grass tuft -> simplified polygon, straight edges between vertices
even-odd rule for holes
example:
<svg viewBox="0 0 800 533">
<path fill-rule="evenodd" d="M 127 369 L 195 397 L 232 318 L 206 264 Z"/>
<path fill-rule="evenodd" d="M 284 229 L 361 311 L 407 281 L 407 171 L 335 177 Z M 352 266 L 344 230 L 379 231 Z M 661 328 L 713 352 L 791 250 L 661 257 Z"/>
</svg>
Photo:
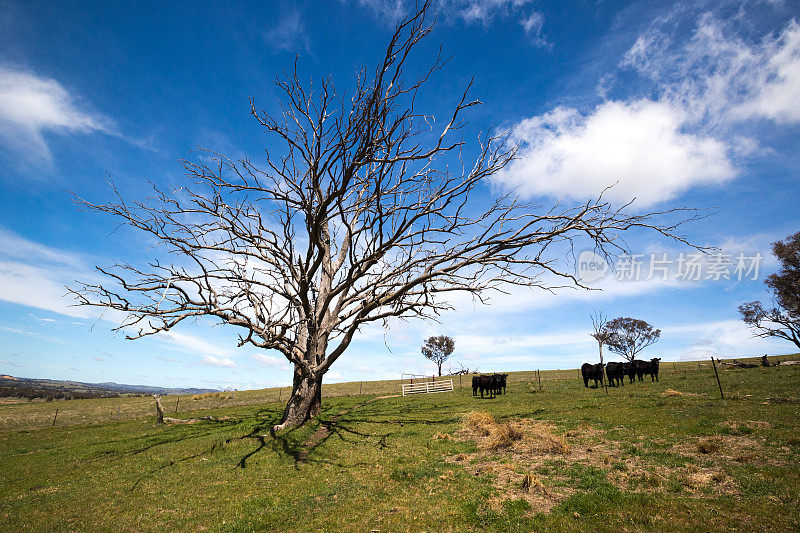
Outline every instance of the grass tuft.
<svg viewBox="0 0 800 533">
<path fill-rule="evenodd" d="M 697 449 L 700 453 L 705 454 L 713 454 L 719 451 L 720 446 L 717 441 L 713 439 L 700 439 L 697 444 Z"/>
<path fill-rule="evenodd" d="M 480 436 L 489 436 L 491 433 L 493 428 L 496 424 L 492 415 L 487 412 L 470 411 L 464 415 L 465 425 L 465 429 Z"/>
<path fill-rule="evenodd" d="M 508 448 L 516 441 L 520 440 L 523 435 L 519 430 L 511 426 L 507 423 L 495 424 L 491 431 L 488 443 L 488 448 L 491 450 L 496 450 Z"/>
</svg>

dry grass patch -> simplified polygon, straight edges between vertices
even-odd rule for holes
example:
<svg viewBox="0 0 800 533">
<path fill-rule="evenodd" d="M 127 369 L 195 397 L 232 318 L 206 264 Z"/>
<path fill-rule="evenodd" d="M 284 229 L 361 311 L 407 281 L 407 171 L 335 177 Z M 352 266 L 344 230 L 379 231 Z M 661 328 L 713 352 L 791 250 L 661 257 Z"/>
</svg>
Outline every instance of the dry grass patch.
<svg viewBox="0 0 800 533">
<path fill-rule="evenodd" d="M 727 435 L 723 436 L 707 437 L 674 445 L 671 450 L 678 454 L 716 463 L 729 461 L 734 462 L 753 462 L 760 461 L 777 466 L 785 465 L 788 459 L 781 454 L 767 451 L 761 441 L 751 437 L 740 435 Z"/>
<path fill-rule="evenodd" d="M 464 415 L 464 429 L 479 436 L 484 437 L 489 436 L 496 423 L 492 415 L 487 412 L 470 411 Z"/>
<path fill-rule="evenodd" d="M 488 450 L 497 450 L 511 447 L 513 443 L 519 440 L 523 437 L 523 433 L 518 429 L 506 423 L 496 424 L 491 431 L 487 443 Z"/>
<path fill-rule="evenodd" d="M 772 429 L 773 426 L 769 422 L 756 420 L 747 420 L 743 421 L 729 420 L 719 424 L 722 426 L 730 429 L 736 433 L 749 433 L 756 429 L 763 430 Z"/>
<path fill-rule="evenodd" d="M 697 442 L 697 449 L 699 453 L 706 454 L 712 454 L 718 452 L 720 448 L 720 443 L 719 439 L 702 439 Z"/>
<path fill-rule="evenodd" d="M 231 399 L 233 394 L 221 392 L 212 392 L 210 393 L 206 393 L 196 394 L 191 397 L 191 400 L 196 401 L 206 399 Z"/>
<path fill-rule="evenodd" d="M 717 437 L 691 441 L 691 448 L 684 444 L 681 451 L 713 462 L 704 466 L 691 464 L 680 467 L 658 464 L 637 453 L 631 453 L 620 443 L 607 440 L 601 430 L 587 424 L 582 424 L 564 433 L 559 433 L 554 425 L 543 421 L 521 420 L 496 421 L 488 413 L 471 412 L 464 415 L 464 426 L 453 438 L 474 440 L 480 449 L 474 454 L 459 454 L 445 460 L 464 465 L 467 470 L 475 475 L 489 475 L 498 493 L 489 503 L 499 509 L 505 499 L 525 499 L 531 506 L 532 512 L 546 512 L 577 491 L 571 485 L 572 467 L 578 465 L 599 468 L 605 472 L 607 480 L 621 489 L 648 492 L 665 492 L 674 488 L 676 480 L 684 490 L 694 497 L 738 493 L 738 488 L 733 479 L 726 475 L 718 463 L 726 457 L 719 454 L 741 449 Z M 550 467 L 556 461 L 563 465 L 558 468 Z"/>
</svg>

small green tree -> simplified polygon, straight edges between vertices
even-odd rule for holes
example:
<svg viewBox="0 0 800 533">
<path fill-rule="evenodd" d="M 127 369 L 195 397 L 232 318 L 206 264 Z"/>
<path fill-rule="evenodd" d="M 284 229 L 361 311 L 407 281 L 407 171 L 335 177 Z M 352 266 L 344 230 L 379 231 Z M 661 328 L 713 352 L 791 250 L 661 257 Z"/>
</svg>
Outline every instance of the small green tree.
<svg viewBox="0 0 800 533">
<path fill-rule="evenodd" d="M 622 356 L 628 361 L 633 362 L 635 356 L 645 348 L 657 342 L 662 332 L 658 329 L 654 329 L 652 325 L 642 320 L 631 318 L 621 317 L 610 321 L 605 325 L 605 329 L 609 334 L 606 343 L 610 351 Z"/>
<path fill-rule="evenodd" d="M 438 370 L 438 375 L 442 376 L 442 365 L 450 356 L 453 352 L 455 347 L 455 343 L 453 339 L 447 336 L 442 335 L 428 338 L 425 343 L 421 348 L 422 354 L 428 359 L 437 364 Z"/>
</svg>

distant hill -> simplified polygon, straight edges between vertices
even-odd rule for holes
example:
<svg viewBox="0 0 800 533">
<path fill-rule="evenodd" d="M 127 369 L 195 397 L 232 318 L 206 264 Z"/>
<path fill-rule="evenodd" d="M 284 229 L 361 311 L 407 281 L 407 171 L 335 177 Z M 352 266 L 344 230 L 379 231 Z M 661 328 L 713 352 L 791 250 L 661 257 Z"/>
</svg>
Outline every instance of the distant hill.
<svg viewBox="0 0 800 533">
<path fill-rule="evenodd" d="M 46 398 L 62 399 L 67 398 L 86 398 L 109 397 L 127 394 L 156 394 L 163 395 L 196 394 L 212 392 L 216 389 L 191 388 L 168 388 L 144 385 L 117 384 L 112 382 L 98 383 L 88 383 L 72 381 L 45 379 L 24 378 L 7 375 L 0 375 L 0 396 L 5 397 Z"/>
</svg>

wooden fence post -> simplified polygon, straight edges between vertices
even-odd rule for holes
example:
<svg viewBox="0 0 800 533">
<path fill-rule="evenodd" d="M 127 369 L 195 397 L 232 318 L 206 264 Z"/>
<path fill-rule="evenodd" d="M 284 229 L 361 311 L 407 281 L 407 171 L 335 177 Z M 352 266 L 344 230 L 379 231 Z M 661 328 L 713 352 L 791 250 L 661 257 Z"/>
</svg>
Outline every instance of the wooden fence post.
<svg viewBox="0 0 800 533">
<path fill-rule="evenodd" d="M 176 403 L 175 413 L 177 413 L 178 412 L 180 397 L 178 397 Z"/>
<path fill-rule="evenodd" d="M 118 404 L 117 416 L 116 418 L 118 422 L 119 421 L 120 415 L 121 404 L 119 406 Z"/>
<path fill-rule="evenodd" d="M 279 392 L 278 401 L 279 403 L 281 398 L 282 389 L 279 388 Z"/>
<path fill-rule="evenodd" d="M 361 382 L 360 383 L 359 395 L 363 394 L 362 393 L 363 387 L 363 381 Z"/>
<path fill-rule="evenodd" d="M 540 373 L 540 371 L 541 370 L 537 369 L 537 378 L 539 386 L 539 390 L 541 391 L 542 389 Z"/>
<path fill-rule="evenodd" d="M 711 357 L 711 359 L 715 374 L 719 389 L 721 395 L 721 399 L 724 399 L 724 395 L 718 373 L 716 365 L 713 357 Z"/>
<path fill-rule="evenodd" d="M 55 427 L 57 417 L 59 409 L 57 408 L 53 419 L 52 426 L 53 427 Z"/>
</svg>

